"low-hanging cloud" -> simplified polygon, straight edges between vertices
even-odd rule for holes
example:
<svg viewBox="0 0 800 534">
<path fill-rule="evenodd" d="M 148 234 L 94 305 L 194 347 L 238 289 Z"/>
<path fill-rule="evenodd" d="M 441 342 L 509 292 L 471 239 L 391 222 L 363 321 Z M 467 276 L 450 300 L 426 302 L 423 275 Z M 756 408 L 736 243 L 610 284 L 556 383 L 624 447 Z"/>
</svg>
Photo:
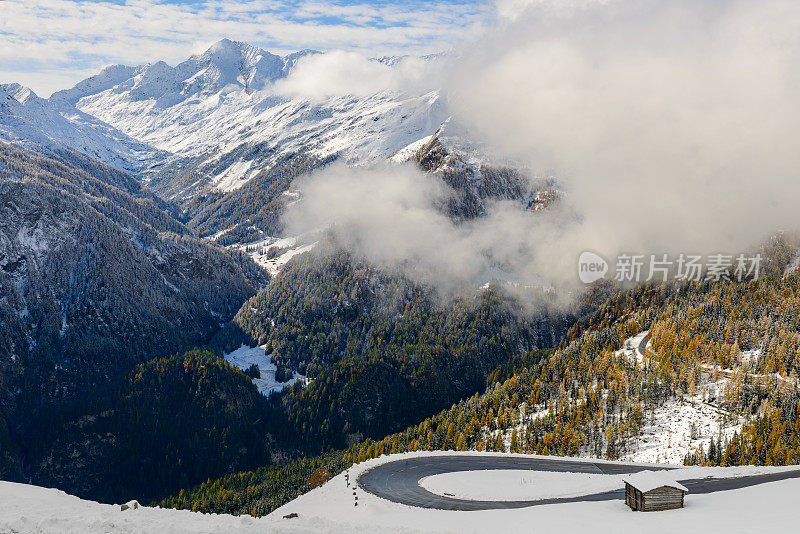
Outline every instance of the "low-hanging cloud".
<svg viewBox="0 0 800 534">
<path fill-rule="evenodd" d="M 605 2 L 533 2 L 495 32 L 464 52 L 446 89 L 455 113 L 500 148 L 540 172 L 554 171 L 583 221 L 564 242 L 572 247 L 553 252 L 572 255 L 588 247 L 612 256 L 624 250 L 647 253 L 688 252 L 737 252 L 774 231 L 797 227 L 798 173 L 800 166 L 800 100 L 796 97 L 800 79 L 800 37 L 795 24 L 800 18 L 800 3 L 784 0 L 705 2 L 692 1 L 612 0 Z"/>
<path fill-rule="evenodd" d="M 387 165 L 370 168 L 352 168 L 338 163 L 294 184 L 303 192 L 301 201 L 291 206 L 286 215 L 287 230 L 296 236 L 321 228 L 332 228 L 337 244 L 374 264 L 391 269 L 399 268 L 408 276 L 437 288 L 445 295 L 455 294 L 463 288 L 500 280 L 522 284 L 550 285 L 541 275 L 543 271 L 555 272 L 546 250 L 555 245 L 563 229 L 564 215 L 558 210 L 534 215 L 521 209 L 520 203 L 513 201 L 497 202 L 490 205 L 487 215 L 467 222 L 457 222 L 445 214 L 443 207 L 454 192 L 440 178 L 423 173 L 411 165 Z"/>
<path fill-rule="evenodd" d="M 331 168 L 302 185 L 305 200 L 289 213 L 290 227 L 296 230 L 333 225 L 343 245 L 378 263 L 397 266 L 448 289 L 463 283 L 481 283 L 494 277 L 538 285 L 575 282 L 577 257 L 584 250 L 594 250 L 610 258 L 622 252 L 649 254 L 742 252 L 777 230 L 797 228 L 800 104 L 797 94 L 800 80 L 800 38 L 795 21 L 800 20 L 800 5 L 787 0 L 708 2 L 689 1 L 615 0 L 604 2 L 519 2 L 525 8 L 501 19 L 499 28 L 456 53 L 443 89 L 455 117 L 508 157 L 524 162 L 535 175 L 555 175 L 566 194 L 561 207 L 542 214 L 524 213 L 516 203 L 496 203 L 483 218 L 457 225 L 438 209 L 449 192 L 437 179 L 406 168 L 359 169 Z"/>
<path fill-rule="evenodd" d="M 362 97 L 385 91 L 401 91 L 419 93 L 437 89 L 435 67 L 428 61 L 413 57 L 405 57 L 391 64 L 372 59 L 360 53 L 337 50 L 321 54 L 308 55 L 299 60 L 287 78 L 280 80 L 274 84 L 274 91 L 287 96 L 319 100 L 334 96 L 352 95 Z"/>
</svg>

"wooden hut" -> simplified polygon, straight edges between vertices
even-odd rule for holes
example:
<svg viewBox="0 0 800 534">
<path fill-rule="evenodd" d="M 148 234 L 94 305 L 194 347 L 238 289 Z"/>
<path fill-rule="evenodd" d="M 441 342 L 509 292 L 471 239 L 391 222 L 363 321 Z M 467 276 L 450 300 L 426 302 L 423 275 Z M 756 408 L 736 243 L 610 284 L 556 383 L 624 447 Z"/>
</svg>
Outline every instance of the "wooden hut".
<svg viewBox="0 0 800 534">
<path fill-rule="evenodd" d="M 633 511 L 658 511 L 684 507 L 684 499 L 688 489 L 670 477 L 666 472 L 644 471 L 627 476 L 623 480 L 625 484 L 625 502 Z"/>
</svg>

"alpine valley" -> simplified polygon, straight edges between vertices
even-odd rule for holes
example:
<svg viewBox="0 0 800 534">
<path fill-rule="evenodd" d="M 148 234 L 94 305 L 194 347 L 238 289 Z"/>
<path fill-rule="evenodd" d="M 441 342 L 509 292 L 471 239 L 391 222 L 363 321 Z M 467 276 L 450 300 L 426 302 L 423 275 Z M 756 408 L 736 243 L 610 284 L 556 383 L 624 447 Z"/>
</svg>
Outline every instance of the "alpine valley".
<svg viewBox="0 0 800 534">
<path fill-rule="evenodd" d="M 487 376 L 508 357 L 554 345 L 572 321 L 566 311 L 543 312 L 525 320 L 514 303 L 487 290 L 443 304 L 433 291 L 394 272 L 384 272 L 318 238 L 310 243 L 282 234 L 282 209 L 302 193 L 292 188 L 295 179 L 338 160 L 355 167 L 385 160 L 397 166 L 411 160 L 458 191 L 458 197 L 442 209 L 458 220 L 480 217 L 490 199 L 516 200 L 521 210 L 541 207 L 527 177 L 511 167 L 493 165 L 448 116 L 447 106 L 438 91 L 385 90 L 360 96 L 336 95 L 320 99 L 284 95 L 276 89 L 313 50 L 280 57 L 247 44 L 224 39 L 174 67 L 161 62 L 133 67 L 115 65 L 45 100 L 19 84 L 0 85 L 1 282 L 0 475 L 56 487 L 93 499 L 161 498 L 210 478 L 321 453 L 393 432 L 484 389 Z M 434 66 L 442 56 L 374 60 L 389 70 L 410 60 Z M 235 368 L 220 357 L 255 346 Z M 244 374 L 270 385 L 260 393 Z"/>
<path fill-rule="evenodd" d="M 46 99 L 15 83 L 0 84 L 0 479 L 57 488 L 82 498 L 108 502 L 138 501 L 205 512 L 265 515 L 357 463 L 389 453 L 430 450 L 495 451 L 709 465 L 800 464 L 800 280 L 797 242 L 790 234 L 777 234 L 762 244 L 763 278 L 742 285 L 727 280 L 652 284 L 629 288 L 610 282 L 593 284 L 568 304 L 547 284 L 528 286 L 501 277 L 447 296 L 409 271 L 379 264 L 341 246 L 335 231 L 321 227 L 306 235 L 292 235 L 284 224 L 287 207 L 303 199 L 302 178 L 334 165 L 357 168 L 379 165 L 415 168 L 450 193 L 437 209 L 458 228 L 482 219 L 497 201 L 534 220 L 566 194 L 551 177 L 532 176 L 524 166 L 498 156 L 453 114 L 443 90 L 416 83 L 351 94 L 306 95 L 291 91 L 291 78 L 323 54 L 310 49 L 283 56 L 225 38 L 173 67 L 164 62 L 134 66 L 114 65 Z M 398 79 L 416 69 L 443 70 L 447 55 L 371 59 Z"/>
</svg>

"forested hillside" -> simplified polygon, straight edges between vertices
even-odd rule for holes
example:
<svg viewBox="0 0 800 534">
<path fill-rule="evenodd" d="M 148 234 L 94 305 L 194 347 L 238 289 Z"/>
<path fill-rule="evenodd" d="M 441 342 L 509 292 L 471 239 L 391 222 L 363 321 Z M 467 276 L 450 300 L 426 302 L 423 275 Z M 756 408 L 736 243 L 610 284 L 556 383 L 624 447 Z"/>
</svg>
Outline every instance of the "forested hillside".
<svg viewBox="0 0 800 534">
<path fill-rule="evenodd" d="M 315 454 L 391 433 L 484 389 L 487 376 L 516 355 L 556 344 L 575 316 L 556 307 L 531 314 L 498 287 L 448 300 L 396 273 L 382 271 L 349 256 L 323 247 L 319 254 L 299 257 L 250 301 L 244 302 L 267 278 L 247 257 L 203 243 L 172 215 L 172 208 L 124 173 L 74 156 L 77 167 L 3 146 L 0 189 L 8 216 L 4 220 L 3 299 L 0 304 L 6 342 L 0 371 L 4 425 L 0 425 L 0 442 L 9 443 L 2 459 L 5 477 L 27 476 L 96 499 L 122 498 L 127 492 L 151 498 L 196 483 L 202 468 L 170 459 L 171 469 L 146 475 L 157 480 L 148 489 L 128 458 L 151 458 L 154 466 L 191 449 L 188 445 L 164 452 L 158 444 L 174 440 L 168 428 L 148 425 L 146 418 L 127 415 L 126 375 L 140 362 L 204 342 L 228 350 L 244 340 L 264 344 L 283 376 L 293 370 L 313 379 L 308 387 L 298 384 L 255 408 L 260 426 L 245 449 L 252 452 L 232 457 L 189 440 L 201 449 L 208 474 L 217 475 L 268 463 L 270 457 L 287 458 Z M 254 217 L 271 227 L 278 225 L 284 191 L 300 169 L 276 169 L 217 201 L 197 200 L 207 206 L 191 224 L 209 231 L 218 229 L 221 221 L 241 221 L 231 233 L 234 242 L 253 229 Z M 163 399 L 177 399 L 195 387 L 182 381 L 163 382 Z M 151 417 L 170 422 L 172 403 L 153 403 Z M 215 338 L 210 338 L 243 303 L 233 323 Z M 534 289 L 531 296 L 545 302 L 553 296 Z M 146 367 L 153 373 L 170 371 Z M 112 471 L 121 478 L 111 483 Z"/>
<path fill-rule="evenodd" d="M 724 281 L 639 288 L 611 298 L 587 325 L 576 326 L 553 355 L 472 398 L 413 427 L 378 442 L 362 444 L 358 452 L 359 459 L 389 451 L 452 448 L 592 456 L 616 459 L 637 448 L 640 430 L 656 408 L 667 402 L 706 402 L 718 408 L 723 419 L 732 417 L 744 422 L 731 439 L 711 439 L 686 461 L 703 463 L 775 465 L 800 462 L 800 437 L 798 429 L 798 317 L 795 296 L 800 288 L 800 278 L 795 271 L 784 274 L 784 269 L 796 252 L 782 237 L 770 243 L 764 252 L 767 259 L 766 270 L 758 281 L 742 282 Z M 652 340 L 641 362 L 622 350 L 624 341 L 647 329 Z M 708 449 L 716 450 L 709 459 Z"/>
<path fill-rule="evenodd" d="M 235 313 L 241 303 L 266 282 L 267 276 L 246 256 L 228 251 L 199 240 L 163 208 L 163 204 L 127 175 L 101 164 L 83 160 L 81 169 L 0 144 L 0 369 L 0 411 L 17 450 L 23 455 L 42 445 L 63 420 L 84 410 L 87 402 L 114 391 L 116 380 L 139 362 L 204 342 Z"/>
<path fill-rule="evenodd" d="M 382 271 L 342 253 L 308 254 L 291 262 L 272 283 L 242 307 L 234 322 L 257 343 L 265 345 L 274 362 L 314 379 L 307 387 L 296 385 L 284 393 L 282 402 L 289 424 L 309 452 L 344 446 L 367 437 L 380 437 L 415 421 L 423 414 L 431 414 L 483 389 L 487 375 L 508 359 L 534 349 L 554 346 L 575 318 L 554 305 L 533 313 L 525 312 L 519 302 L 496 287 L 450 300 L 440 298 L 433 289 L 416 284 L 399 274 Z M 532 295 L 546 301 L 548 294 L 532 289 Z"/>
<path fill-rule="evenodd" d="M 615 293 L 590 317 L 575 325 L 552 354 L 529 353 L 513 359 L 489 375 L 486 390 L 381 440 L 368 439 L 311 463 L 292 463 L 280 468 L 292 476 L 277 479 L 278 467 L 222 478 L 163 501 L 164 505 L 222 512 L 265 514 L 281 504 L 275 495 L 288 495 L 287 500 L 307 489 L 311 465 L 336 473 L 352 463 L 390 453 L 420 450 L 481 450 L 583 456 L 616 459 L 636 451 L 641 444 L 642 431 L 658 410 L 670 405 L 708 405 L 718 412 L 720 424 L 732 425 L 736 432 L 697 439 L 700 444 L 685 457 L 686 463 L 721 465 L 779 465 L 800 463 L 800 386 L 797 381 L 800 346 L 797 296 L 800 292 L 800 275 L 795 268 L 798 248 L 781 235 L 765 245 L 763 270 L 758 281 L 725 281 L 648 286 Z M 638 360 L 634 352 L 625 350 L 625 341 L 648 331 L 650 343 Z"/>
<path fill-rule="evenodd" d="M 124 377 L 114 395 L 96 402 L 94 410 L 62 426 L 45 453 L 30 459 L 30 476 L 40 485 L 57 487 L 72 494 L 108 502 L 123 502 L 131 498 L 151 499 L 215 476 L 269 463 L 271 446 L 265 431 L 264 417 L 267 402 L 242 372 L 233 368 L 213 352 L 195 349 L 186 353 L 155 359 L 139 365 Z"/>
</svg>

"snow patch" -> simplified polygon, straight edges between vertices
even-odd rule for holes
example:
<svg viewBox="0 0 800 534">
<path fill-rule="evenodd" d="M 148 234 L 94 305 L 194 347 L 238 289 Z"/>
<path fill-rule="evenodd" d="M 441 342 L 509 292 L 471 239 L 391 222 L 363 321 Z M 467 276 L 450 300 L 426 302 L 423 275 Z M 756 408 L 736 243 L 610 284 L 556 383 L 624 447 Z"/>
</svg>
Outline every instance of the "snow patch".
<svg viewBox="0 0 800 534">
<path fill-rule="evenodd" d="M 260 374 L 260 378 L 253 378 L 252 381 L 262 395 L 267 396 L 273 393 L 282 391 L 286 387 L 291 385 L 299 381 L 308 384 L 308 379 L 302 375 L 295 373 L 292 379 L 284 383 L 278 382 L 275 378 L 277 366 L 271 362 L 271 357 L 266 354 L 265 346 L 251 347 L 244 345 L 230 353 L 224 355 L 224 359 L 233 366 L 243 371 L 247 370 L 254 364 L 258 367 Z"/>
<path fill-rule="evenodd" d="M 318 244 L 318 240 L 309 243 L 305 240 L 308 236 L 284 237 L 283 238 L 269 237 L 259 241 L 243 245 L 233 245 L 237 248 L 250 255 L 255 262 L 268 270 L 273 277 L 277 275 L 284 266 L 294 257 L 310 251 Z"/>
<path fill-rule="evenodd" d="M 431 141 L 434 135 L 429 135 L 410 144 L 393 154 L 389 159 L 396 163 L 403 163 L 409 160 L 424 146 Z"/>
<path fill-rule="evenodd" d="M 688 452 L 695 450 L 701 445 L 707 450 L 711 440 L 721 436 L 723 441 L 732 438 L 733 434 L 741 430 L 741 424 L 738 420 L 734 423 L 729 422 L 729 414 L 708 403 L 704 402 L 701 395 L 669 400 L 650 413 L 645 413 L 645 422 L 633 445 L 633 450 L 621 456 L 623 460 L 638 462 L 681 464 Z"/>
<path fill-rule="evenodd" d="M 212 179 L 212 183 L 219 189 L 225 192 L 229 192 L 238 189 L 250 179 L 255 171 L 250 171 L 254 161 L 237 161 L 231 165 L 224 171 Z"/>
</svg>

